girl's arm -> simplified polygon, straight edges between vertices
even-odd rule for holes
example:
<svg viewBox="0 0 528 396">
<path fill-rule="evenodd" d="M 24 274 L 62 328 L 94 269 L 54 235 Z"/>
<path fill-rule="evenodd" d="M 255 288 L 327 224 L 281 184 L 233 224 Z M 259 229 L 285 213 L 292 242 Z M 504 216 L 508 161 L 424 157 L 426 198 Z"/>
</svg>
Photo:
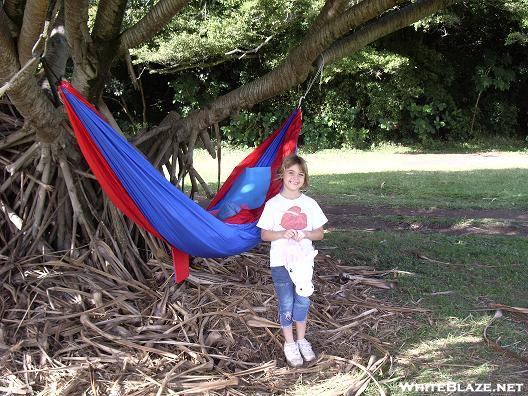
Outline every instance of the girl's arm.
<svg viewBox="0 0 528 396">
<path fill-rule="evenodd" d="M 296 235 L 296 231 L 294 230 L 273 231 L 269 230 L 261 229 L 261 239 L 264 241 L 274 241 L 279 239 L 286 238 L 287 239 L 292 238 Z"/>
<path fill-rule="evenodd" d="M 322 240 L 324 237 L 324 230 L 322 226 L 316 229 L 311 231 L 283 230 L 285 231 L 274 231 L 261 229 L 261 239 L 264 241 L 273 241 L 284 238 L 289 239 L 291 238 L 299 241 L 304 238 L 310 239 L 311 241 Z"/>
<path fill-rule="evenodd" d="M 302 231 L 303 235 L 304 233 L 304 238 L 306 238 L 312 241 L 322 240 L 324 237 L 324 230 L 322 226 L 318 228 L 311 231 Z M 302 239 L 301 237 L 299 240 Z"/>
</svg>

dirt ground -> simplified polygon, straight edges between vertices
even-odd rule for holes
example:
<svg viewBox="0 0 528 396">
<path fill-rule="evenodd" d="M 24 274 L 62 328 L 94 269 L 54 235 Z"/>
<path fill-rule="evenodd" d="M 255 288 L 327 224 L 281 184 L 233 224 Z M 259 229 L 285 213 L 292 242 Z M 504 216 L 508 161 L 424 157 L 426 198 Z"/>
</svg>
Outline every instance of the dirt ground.
<svg viewBox="0 0 528 396">
<path fill-rule="evenodd" d="M 470 234 L 479 234 L 519 236 L 528 236 L 528 212 L 504 209 L 492 210 L 462 209 L 421 209 L 377 207 L 368 207 L 357 205 L 333 205 L 321 203 L 322 208 L 329 220 L 327 228 L 331 230 L 348 230 L 353 229 L 375 231 L 412 231 L 424 233 L 437 232 L 457 235 Z M 429 223 L 398 221 L 390 221 L 382 216 L 391 216 L 426 217 L 446 220 L 445 222 Z M 488 224 L 471 225 L 470 219 L 487 219 Z M 453 219 L 453 225 L 447 227 L 441 223 L 449 223 L 448 219 Z M 467 219 L 467 222 L 456 222 L 456 219 Z"/>
</svg>

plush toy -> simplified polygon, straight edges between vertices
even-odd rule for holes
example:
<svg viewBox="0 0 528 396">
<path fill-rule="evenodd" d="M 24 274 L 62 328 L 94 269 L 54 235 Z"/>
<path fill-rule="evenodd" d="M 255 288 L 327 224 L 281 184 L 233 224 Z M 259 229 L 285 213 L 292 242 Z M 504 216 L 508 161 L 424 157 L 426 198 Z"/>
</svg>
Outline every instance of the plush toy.
<svg viewBox="0 0 528 396">
<path fill-rule="evenodd" d="M 308 297 L 314 292 L 314 288 L 312 280 L 314 264 L 314 259 L 318 252 L 318 250 L 303 248 L 299 242 L 290 238 L 284 246 L 284 258 L 285 266 L 296 289 L 296 293 L 301 296 Z"/>
</svg>

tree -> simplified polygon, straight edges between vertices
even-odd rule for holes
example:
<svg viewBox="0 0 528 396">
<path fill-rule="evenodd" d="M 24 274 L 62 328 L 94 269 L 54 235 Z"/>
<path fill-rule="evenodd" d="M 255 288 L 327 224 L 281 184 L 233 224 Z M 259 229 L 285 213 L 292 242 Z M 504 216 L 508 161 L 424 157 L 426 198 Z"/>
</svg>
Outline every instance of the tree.
<svg viewBox="0 0 528 396">
<path fill-rule="evenodd" d="M 74 256 L 87 254 L 86 259 L 102 268 L 108 251 L 100 246 L 110 245 L 117 259 L 126 265 L 131 277 L 142 280 L 149 275 L 141 252 L 145 244 L 156 256 L 164 254 L 159 242 L 130 226 L 101 193 L 98 185 L 86 170 L 61 107 L 54 101 L 53 88 L 60 76 L 68 76 L 76 88 L 89 98 L 112 123 L 113 118 L 102 98 L 103 87 L 108 83 L 112 64 L 119 58 L 130 60 L 129 51 L 147 43 L 167 26 L 175 15 L 189 6 L 189 0 L 160 0 L 126 25 L 125 17 L 132 6 L 143 8 L 152 2 L 147 1 L 107 0 L 92 2 L 85 0 L 58 1 L 36 0 L 4 0 L 0 12 L 0 81 L 2 92 L 7 94 L 2 103 L 0 157 L 4 166 L 0 189 L 0 205 L 4 213 L 0 235 L 2 242 L 0 254 L 15 259 L 38 251 L 47 254 L 61 249 Z M 171 111 L 157 127 L 139 132 L 132 140 L 160 169 L 164 166 L 171 170 L 171 179 L 176 185 L 188 173 L 194 188 L 201 180 L 191 163 L 196 140 L 200 137 L 214 156 L 208 133 L 215 125 L 245 109 L 282 93 L 305 81 L 312 71 L 322 63 L 329 64 L 350 55 L 381 37 L 409 25 L 450 5 L 457 0 L 420 0 L 413 2 L 398 0 L 366 0 L 360 1 L 326 0 L 309 26 L 281 62 L 269 72 L 212 100 L 209 104 L 182 117 Z"/>
</svg>

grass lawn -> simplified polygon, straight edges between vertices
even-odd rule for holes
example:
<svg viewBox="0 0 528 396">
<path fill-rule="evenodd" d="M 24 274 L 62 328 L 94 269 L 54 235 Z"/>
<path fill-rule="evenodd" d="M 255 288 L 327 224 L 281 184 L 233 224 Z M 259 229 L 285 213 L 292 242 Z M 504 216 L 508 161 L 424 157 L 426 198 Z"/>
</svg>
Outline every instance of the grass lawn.
<svg viewBox="0 0 528 396">
<path fill-rule="evenodd" d="M 496 312 L 478 310 L 492 302 L 519 307 L 528 307 L 528 281 L 527 270 L 528 244 L 524 237 L 513 237 L 482 235 L 459 236 L 436 234 L 422 234 L 410 232 L 380 232 L 347 231 L 327 233 L 324 244 L 338 246 L 333 251 L 335 256 L 354 265 L 369 265 L 381 269 L 398 269 L 404 273 L 398 277 L 398 287 L 388 298 L 409 306 L 423 307 L 431 310 L 431 314 L 418 317 L 404 325 L 395 324 L 396 330 L 382 339 L 392 342 L 396 363 L 393 375 L 402 377 L 402 381 L 421 383 L 446 382 L 474 383 L 481 382 L 519 382 L 521 367 L 515 360 L 506 358 L 489 349 L 483 341 L 483 331 Z M 488 330 L 492 339 L 500 339 L 500 344 L 528 359 L 528 331 L 525 325 L 506 315 Z M 391 386 L 391 394 L 421 394 L 401 391 L 396 383 Z"/>
<path fill-rule="evenodd" d="M 450 382 L 467 383 L 524 383 L 524 390 L 520 394 L 528 394 L 528 366 L 510 357 L 503 356 L 486 345 L 483 336 L 485 328 L 489 338 L 528 360 L 528 330 L 526 324 L 508 313 L 493 321 L 495 310 L 483 310 L 493 302 L 518 307 L 528 307 L 528 244 L 525 236 L 434 232 L 437 228 L 471 225 L 481 227 L 504 224 L 506 220 L 499 218 L 472 218 L 463 212 L 473 210 L 499 210 L 520 213 L 528 209 L 528 155 L 524 153 L 450 154 L 403 154 L 396 152 L 327 151 L 307 155 L 311 179 L 309 194 L 326 204 L 423 209 L 440 208 L 453 210 L 454 216 L 400 216 L 377 214 L 371 220 L 392 222 L 404 220 L 431 226 L 428 233 L 409 230 L 389 230 L 369 231 L 344 227 L 326 233 L 324 245 L 337 248 L 329 250 L 332 255 L 351 265 L 369 265 L 381 270 L 396 269 L 400 271 L 397 288 L 388 292 L 380 292 L 380 297 L 405 305 L 431 309 L 431 314 L 415 315 L 412 319 L 395 323 L 395 328 L 371 334 L 391 343 L 394 362 L 384 379 L 401 377 L 386 385 L 393 395 L 417 395 L 425 393 L 402 391 L 399 384 L 404 381 L 419 383 Z M 229 169 L 248 152 L 224 152 L 225 169 Z M 213 184 L 217 168 L 197 160 L 197 170 L 207 169 L 205 178 Z M 528 215 L 519 220 L 517 225 L 528 229 Z M 367 392 L 377 394 L 376 388 L 372 385 Z"/>
<path fill-rule="evenodd" d="M 398 172 L 390 171 L 383 172 L 318 175 L 313 175 L 311 189 L 312 195 L 325 195 L 328 202 L 345 204 L 350 203 L 357 203 L 370 206 L 385 206 L 421 208 L 439 208 L 518 209 L 528 209 L 528 190 L 526 181 L 528 180 L 528 169 L 485 169 L 483 170 L 453 171 L 402 171 Z"/>
<path fill-rule="evenodd" d="M 392 153 L 387 147 L 382 151 L 369 152 L 326 150 L 313 154 L 301 154 L 307 159 L 311 178 L 311 186 L 308 193 L 312 195 L 324 195 L 329 202 L 338 203 L 358 203 L 371 206 L 400 206 L 420 208 L 483 208 L 528 209 L 528 154 L 521 152 L 484 153 L 464 154 L 403 154 L 397 146 Z M 217 172 L 217 160 L 212 158 L 203 150 L 196 150 L 195 167 L 205 180 L 209 182 L 212 188 L 216 188 Z M 250 150 L 235 150 L 227 148 L 222 151 L 221 172 L 221 179 L 223 182 L 237 163 L 249 154 Z"/>
</svg>

